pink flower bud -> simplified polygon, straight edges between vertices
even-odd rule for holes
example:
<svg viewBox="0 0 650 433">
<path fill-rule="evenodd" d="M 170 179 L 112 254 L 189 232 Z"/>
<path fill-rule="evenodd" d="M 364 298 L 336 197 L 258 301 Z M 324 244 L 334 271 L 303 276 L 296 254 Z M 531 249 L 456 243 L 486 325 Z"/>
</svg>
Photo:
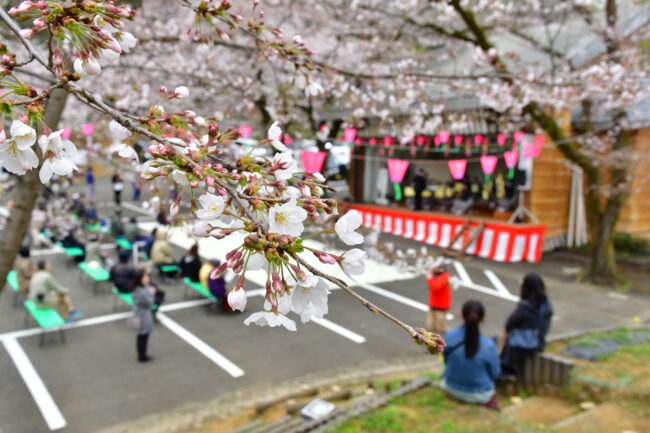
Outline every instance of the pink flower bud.
<svg viewBox="0 0 650 433">
<path fill-rule="evenodd" d="M 313 254 L 322 262 L 320 263 L 329 264 L 336 264 L 337 262 L 336 258 L 332 255 L 324 253 L 318 251 L 314 251 Z"/>
</svg>

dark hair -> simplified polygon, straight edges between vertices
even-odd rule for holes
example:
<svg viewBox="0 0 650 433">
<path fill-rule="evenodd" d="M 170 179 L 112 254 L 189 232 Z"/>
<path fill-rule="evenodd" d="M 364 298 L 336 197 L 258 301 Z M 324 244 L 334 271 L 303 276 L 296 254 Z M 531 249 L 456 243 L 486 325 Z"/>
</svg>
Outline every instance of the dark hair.
<svg viewBox="0 0 650 433">
<path fill-rule="evenodd" d="M 28 246 L 22 246 L 19 251 L 19 255 L 24 258 L 28 258 L 30 255 L 30 247 Z"/>
<path fill-rule="evenodd" d="M 119 263 L 125 264 L 128 263 L 129 259 L 131 254 L 130 251 L 124 250 L 125 249 L 120 249 L 118 253 L 118 257 Z"/>
<path fill-rule="evenodd" d="M 188 251 L 188 255 L 195 257 L 197 257 L 199 256 L 198 251 L 198 243 L 193 244 Z"/>
<path fill-rule="evenodd" d="M 534 273 L 529 273 L 524 278 L 521 287 L 520 298 L 527 301 L 537 308 L 546 300 L 546 294 L 544 282 L 538 274 Z"/>
<path fill-rule="evenodd" d="M 138 268 L 133 275 L 133 277 L 131 283 L 131 288 L 133 292 L 138 287 L 142 285 L 142 280 L 146 274 L 146 270 L 142 268 Z"/>
<path fill-rule="evenodd" d="M 131 217 L 130 220 L 131 223 L 137 223 L 137 221 L 136 217 Z"/>
<path fill-rule="evenodd" d="M 480 343 L 479 323 L 483 320 L 485 313 L 484 307 L 480 301 L 470 300 L 463 304 L 462 310 L 462 314 L 465 325 L 465 354 L 467 358 L 473 358 L 479 349 Z"/>
<path fill-rule="evenodd" d="M 220 261 L 216 259 L 213 259 L 208 262 L 215 268 L 220 266 L 221 264 L 221 262 Z"/>
<path fill-rule="evenodd" d="M 37 264 L 37 268 L 40 270 L 44 270 L 47 265 L 47 261 L 45 260 L 39 260 Z"/>
</svg>

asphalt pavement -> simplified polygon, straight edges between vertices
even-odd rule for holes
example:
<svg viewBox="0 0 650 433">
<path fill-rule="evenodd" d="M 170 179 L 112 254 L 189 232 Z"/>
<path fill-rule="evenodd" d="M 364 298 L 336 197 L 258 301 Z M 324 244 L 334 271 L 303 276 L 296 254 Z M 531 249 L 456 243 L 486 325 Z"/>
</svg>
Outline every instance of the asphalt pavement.
<svg viewBox="0 0 650 433">
<path fill-rule="evenodd" d="M 39 433 L 58 427 L 57 431 L 87 433 L 155 414 L 167 413 L 188 404 L 211 400 L 238 389 L 268 387 L 310 374 L 358 365 L 374 360 L 387 362 L 408 357 L 430 356 L 395 325 L 371 313 L 342 291 L 332 291 L 329 303 L 329 313 L 321 323 L 298 324 L 298 332 L 293 333 L 280 328 L 247 327 L 242 324 L 248 313 L 261 310 L 263 299 L 254 292 L 260 285 L 259 279 L 253 278 L 248 288 L 251 295 L 245 314 L 217 314 L 209 312 L 204 302 L 198 298 L 184 299 L 182 284 L 163 284 L 167 299 L 164 315 L 151 338 L 150 351 L 155 358 L 151 364 L 136 363 L 134 332 L 126 326 L 127 308 L 112 312 L 114 299 L 106 284 L 97 295 L 78 268 L 70 265 L 64 255 L 56 253 L 45 255 L 53 261 L 55 277 L 70 290 L 77 307 L 87 315 L 81 323 L 66 330 L 67 344 L 59 344 L 55 334 L 50 334 L 44 347 L 39 347 L 37 331 L 27 331 L 35 325 L 23 326 L 24 309 L 12 306 L 11 292 L 6 289 L 0 299 L 0 338 L 6 349 L 0 349 L 0 430 L 4 433 Z M 551 334 L 630 323 L 636 318 L 649 320 L 650 298 L 642 296 L 613 294 L 584 284 L 572 283 L 549 272 L 545 276 L 549 294 L 556 311 Z M 500 264 L 480 259 L 470 258 L 450 268 L 467 283 L 454 292 L 449 328 L 459 325 L 459 310 L 464 300 L 477 299 L 485 303 L 487 314 L 482 330 L 487 335 L 498 335 L 505 319 L 515 306 L 515 301 L 504 294 L 504 289 L 512 296 L 517 294 L 518 283 L 526 272 L 547 270 L 543 264 Z M 371 301 L 412 325 L 424 326 L 428 288 L 422 276 L 402 274 L 392 266 L 370 262 L 367 274 L 358 278 L 357 290 Z M 112 212 L 107 179 L 100 179 L 100 212 Z M 150 229 L 152 222 L 142 211 L 136 211 L 138 204 L 131 201 L 125 208 L 126 215 L 142 216 L 142 228 Z M 175 257 L 179 258 L 190 239 L 180 233 L 173 237 Z M 201 245 L 202 255 L 207 258 L 222 256 L 228 249 Z M 382 235 L 404 248 L 418 244 L 389 235 Z"/>
</svg>

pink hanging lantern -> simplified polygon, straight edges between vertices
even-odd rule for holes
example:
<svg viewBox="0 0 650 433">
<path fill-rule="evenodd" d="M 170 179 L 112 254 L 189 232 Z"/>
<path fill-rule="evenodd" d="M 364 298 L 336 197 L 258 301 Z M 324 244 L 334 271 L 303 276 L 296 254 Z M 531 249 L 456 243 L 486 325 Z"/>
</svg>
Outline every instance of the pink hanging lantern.
<svg viewBox="0 0 650 433">
<path fill-rule="evenodd" d="M 383 143 L 384 147 L 390 147 L 393 141 L 392 137 L 386 136 L 385 136 L 383 140 Z"/>
<path fill-rule="evenodd" d="M 356 138 L 354 141 L 356 146 L 361 146 L 361 145 L 363 142 L 364 141 L 360 138 Z"/>
<path fill-rule="evenodd" d="M 83 135 L 87 136 L 87 137 L 92 135 L 94 133 L 95 129 L 95 128 L 94 124 L 82 124 L 82 127 L 81 127 Z"/>
<path fill-rule="evenodd" d="M 423 146 L 425 142 L 425 137 L 421 136 L 417 136 L 416 138 L 416 142 L 417 146 Z"/>
<path fill-rule="evenodd" d="M 499 159 L 495 156 L 484 155 L 480 157 L 480 161 L 482 169 L 485 175 L 486 181 L 489 180 L 490 175 L 494 173 L 498 160 Z"/>
<path fill-rule="evenodd" d="M 66 139 L 70 139 L 72 135 L 72 130 L 69 128 L 63 128 L 61 135 L 62 138 Z"/>
<path fill-rule="evenodd" d="M 369 144 L 372 148 L 373 147 L 377 144 L 377 142 L 376 138 L 373 137 L 369 139 Z"/>
<path fill-rule="evenodd" d="M 406 160 L 390 159 L 387 162 L 389 174 L 391 181 L 394 185 L 396 195 L 395 197 L 398 202 L 402 197 L 400 184 L 403 180 L 409 165 L 409 162 Z"/>
<path fill-rule="evenodd" d="M 251 136 L 253 128 L 251 125 L 239 125 L 238 130 L 242 138 L 248 138 Z"/>
<path fill-rule="evenodd" d="M 352 142 L 355 140 L 357 133 L 357 129 L 353 128 L 345 128 L 344 131 L 343 137 L 343 141 L 348 142 Z"/>
<path fill-rule="evenodd" d="M 436 135 L 434 138 L 434 143 L 436 147 L 439 147 L 441 144 L 441 140 L 440 136 Z"/>
<path fill-rule="evenodd" d="M 543 135 L 535 135 L 534 138 L 535 154 L 534 156 L 536 157 L 540 155 L 542 147 L 544 146 L 546 137 Z"/>
<path fill-rule="evenodd" d="M 464 177 L 467 165 L 467 159 L 458 159 L 454 160 L 448 160 L 448 167 L 452 176 L 452 178 L 456 180 L 460 180 Z"/>
<path fill-rule="evenodd" d="M 301 158 L 305 172 L 310 174 L 320 172 L 326 158 L 326 152 L 303 151 L 301 154 Z"/>
<path fill-rule="evenodd" d="M 504 157 L 505 163 L 509 170 L 508 178 L 511 179 L 514 177 L 515 170 L 518 160 L 519 156 L 519 152 L 514 150 L 510 151 L 504 151 Z"/>
<path fill-rule="evenodd" d="M 513 135 L 513 143 L 515 146 L 519 144 L 520 141 L 523 137 L 524 136 L 524 132 L 520 131 L 516 131 Z"/>
<path fill-rule="evenodd" d="M 464 137 L 461 135 L 458 135 L 454 136 L 454 144 L 455 146 L 459 146 L 462 144 Z"/>
<path fill-rule="evenodd" d="M 288 146 L 291 145 L 292 141 L 292 139 L 288 134 L 284 134 L 283 139 L 284 144 Z"/>
<path fill-rule="evenodd" d="M 477 134 L 473 136 L 474 143 L 476 146 L 480 146 L 483 142 L 484 137 L 480 134 Z"/>
<path fill-rule="evenodd" d="M 446 130 L 439 131 L 438 136 L 439 138 L 440 136 L 440 141 L 444 144 L 448 143 L 450 138 L 450 131 Z"/>
<path fill-rule="evenodd" d="M 506 143 L 507 139 L 507 135 L 504 133 L 500 133 L 498 134 L 497 135 L 497 142 L 499 146 L 503 146 Z"/>
</svg>

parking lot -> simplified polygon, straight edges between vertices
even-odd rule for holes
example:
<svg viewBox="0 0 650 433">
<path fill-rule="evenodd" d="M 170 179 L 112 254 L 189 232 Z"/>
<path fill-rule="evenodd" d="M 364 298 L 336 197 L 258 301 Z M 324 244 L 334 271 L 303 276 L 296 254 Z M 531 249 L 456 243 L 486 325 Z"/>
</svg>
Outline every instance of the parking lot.
<svg viewBox="0 0 650 433">
<path fill-rule="evenodd" d="M 203 298 L 184 299 L 182 283 L 162 286 L 168 295 L 156 331 L 151 337 L 150 350 L 155 359 L 151 364 L 136 363 L 135 339 L 125 320 L 131 314 L 123 304 L 113 313 L 114 300 L 107 284 L 95 295 L 90 283 L 76 266 L 71 266 L 64 255 L 56 251 L 42 251 L 41 255 L 53 261 L 55 277 L 70 290 L 76 306 L 86 314 L 84 319 L 65 329 L 67 344 L 60 344 L 56 333 L 48 334 L 44 348 L 38 347 L 39 329 L 23 326 L 24 309 L 12 306 L 11 292 L 6 289 L 0 300 L 0 338 L 6 350 L 0 350 L 1 387 L 0 430 L 5 433 L 62 431 L 67 432 L 90 432 L 153 414 L 166 413 L 187 404 L 211 400 L 238 389 L 267 387 L 310 374 L 363 364 L 369 361 L 387 362 L 407 357 L 430 356 L 423 348 L 412 343 L 406 334 L 386 320 L 372 314 L 342 291 L 336 289 L 330 296 L 330 313 L 322 320 L 306 324 L 297 323 L 298 333 L 276 328 L 245 327 L 243 321 L 247 315 L 262 308 L 264 272 L 251 273 L 247 285 L 249 303 L 244 314 L 210 313 Z M 556 309 L 552 334 L 629 322 L 632 316 L 648 311 L 649 302 L 646 298 L 613 297 L 577 286 L 569 288 L 549 283 L 549 292 Z M 459 325 L 458 310 L 466 299 L 479 299 L 486 305 L 487 315 L 483 330 L 488 335 L 498 334 L 506 317 L 515 306 L 517 281 L 522 276 L 481 260 L 452 263 L 451 269 L 464 283 L 454 294 L 454 306 L 449 317 L 449 327 Z M 400 272 L 391 266 L 369 260 L 366 273 L 353 283 L 362 295 L 408 323 L 423 327 L 428 293 L 424 277 Z M 237 240 L 202 240 L 200 251 L 204 258 L 223 258 Z M 170 236 L 177 258 L 193 241 L 181 227 Z M 144 219 L 140 227 L 147 232 L 154 224 Z M 333 275 L 343 275 L 332 268 Z"/>
</svg>

